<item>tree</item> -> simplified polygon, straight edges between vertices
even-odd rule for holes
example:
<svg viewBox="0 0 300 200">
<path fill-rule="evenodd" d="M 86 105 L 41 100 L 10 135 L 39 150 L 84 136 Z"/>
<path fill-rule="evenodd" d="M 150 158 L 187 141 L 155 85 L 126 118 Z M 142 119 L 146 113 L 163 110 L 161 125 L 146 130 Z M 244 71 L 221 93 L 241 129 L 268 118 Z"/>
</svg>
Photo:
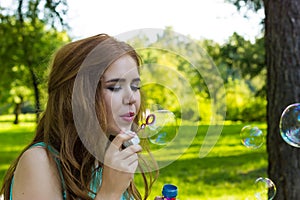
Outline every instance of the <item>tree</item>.
<svg viewBox="0 0 300 200">
<path fill-rule="evenodd" d="M 246 40 L 240 35 L 233 33 L 233 35 L 229 37 L 228 41 L 222 45 L 216 44 L 211 41 L 205 41 L 204 46 L 209 54 L 213 59 L 221 73 L 225 83 L 228 83 L 229 80 L 234 80 L 243 78 L 248 84 L 250 89 L 258 96 L 262 96 L 265 97 L 266 68 L 265 63 L 264 38 L 257 38 L 253 44 L 248 40 Z M 255 79 L 259 79 L 259 84 L 255 84 Z"/>
<path fill-rule="evenodd" d="M 224 81 L 226 89 L 226 102 L 227 106 L 226 115 L 226 119 L 236 121 L 236 120 L 249 122 L 252 121 L 266 121 L 266 72 L 265 57 L 264 44 L 264 38 L 256 38 L 254 43 L 248 40 L 234 32 L 228 39 L 227 42 L 221 45 L 209 40 L 203 40 L 203 46 L 214 61 L 220 72 Z"/>
<path fill-rule="evenodd" d="M 143 82 L 150 82 L 155 80 L 156 85 L 152 85 L 143 92 L 151 98 L 147 98 L 147 104 L 152 104 L 155 102 L 163 107 L 170 109 L 179 118 L 196 121 L 199 120 L 199 113 L 189 105 L 195 105 L 195 98 L 190 98 L 192 94 L 188 93 L 188 86 L 192 87 L 195 94 L 198 98 L 209 95 L 207 87 L 204 80 L 201 76 L 207 75 L 211 63 L 203 63 L 209 59 L 203 57 L 201 50 L 196 40 L 192 40 L 174 32 L 172 27 L 167 27 L 162 33 L 158 34 L 156 40 L 150 43 L 150 39 L 145 35 L 140 35 L 129 41 L 133 46 L 137 47 L 138 51 L 142 58 L 144 65 L 142 74 L 144 73 L 148 74 L 143 78 Z M 202 66 L 201 70 L 202 74 L 191 64 Z M 188 60 L 187 55 L 194 58 L 194 60 Z M 211 76 L 206 76 L 206 79 L 212 79 L 215 77 Z"/>
<path fill-rule="evenodd" d="M 263 8 L 264 6 L 264 4 L 262 0 L 225 0 L 226 2 L 230 2 L 236 6 L 238 10 L 241 10 L 241 8 L 245 7 L 249 10 L 257 11 Z"/>
<path fill-rule="evenodd" d="M 300 150 L 285 143 L 280 136 L 279 123 L 280 117 L 285 107 L 292 103 L 300 102 L 300 42 L 300 2 L 292 0 L 280 0 L 276 1 L 270 0 L 264 0 L 265 12 L 266 16 L 265 23 L 266 59 L 268 75 L 267 94 L 268 105 L 267 110 L 268 133 L 267 140 L 267 149 L 269 157 L 269 163 L 268 172 L 269 176 L 275 183 L 277 187 L 277 192 L 276 199 L 296 200 L 300 199 L 300 191 L 299 187 L 300 183 Z"/>
<path fill-rule="evenodd" d="M 63 18 L 66 12 L 67 5 L 64 0 L 18 0 L 17 7 L 3 8 L 0 9 L 1 43 L 1 48 L 0 55 L 3 71 L 11 76 L 2 80 L 6 82 L 10 82 L 15 79 L 20 80 L 21 84 L 28 86 L 30 84 L 29 88 L 32 88 L 35 98 L 35 106 L 38 120 L 39 114 L 41 110 L 40 93 L 40 89 L 43 79 L 43 74 L 45 71 L 45 63 L 43 63 L 51 53 L 57 46 L 65 41 L 66 37 L 66 33 L 59 33 L 57 26 L 61 26 L 60 29 L 67 26 L 66 25 Z M 14 72 L 13 68 L 17 69 Z"/>
<path fill-rule="evenodd" d="M 202 47 L 214 61 L 226 85 L 227 90 L 226 99 L 227 103 L 226 119 L 231 120 L 258 121 L 264 121 L 266 117 L 266 95 L 265 91 L 266 79 L 266 72 L 264 46 L 264 38 L 257 38 L 254 43 L 235 33 L 230 37 L 226 43 L 221 45 L 210 40 L 194 40 L 176 33 L 172 29 L 172 27 L 167 27 L 162 33 L 158 34 L 156 39 L 151 44 L 149 38 L 145 35 L 139 34 L 128 42 L 137 48 L 145 65 L 149 65 L 148 70 L 152 70 L 142 79 L 145 80 L 149 78 L 153 80 L 156 77 L 162 76 L 167 73 L 161 71 L 161 67 L 149 66 L 156 64 L 163 66 L 168 66 L 174 69 L 180 74 L 186 78 L 194 90 L 198 101 L 201 106 L 201 119 L 210 119 L 208 113 L 203 114 L 203 110 L 209 110 L 210 105 L 209 101 L 212 99 L 212 95 L 221 94 L 216 86 L 214 90 L 208 90 L 209 83 L 218 83 L 216 74 L 211 71 L 211 64 L 202 51 Z M 167 102 L 160 93 L 167 94 L 163 89 L 159 89 L 152 87 L 146 89 L 145 93 L 159 98 L 155 100 L 158 103 Z M 178 84 L 176 91 L 178 96 L 187 97 L 187 105 L 190 105 L 196 98 L 190 98 L 185 95 L 179 95 L 179 91 L 183 91 Z M 180 113 L 180 108 L 173 102 L 169 102 L 174 109 L 173 112 Z M 181 83 L 178 79 L 175 83 Z M 185 110 L 188 106 L 183 105 Z M 196 119 L 189 118 L 189 120 L 198 120 Z M 210 92 L 215 90 L 215 93 Z M 154 77 L 150 78 L 152 74 Z"/>
<path fill-rule="evenodd" d="M 299 188 L 300 182 L 300 169 L 299 165 L 300 161 L 300 150 L 285 143 L 280 136 L 279 124 L 281 115 L 284 109 L 291 104 L 300 101 L 300 47 L 299 43 L 300 39 L 300 2 L 292 0 L 242 0 L 227 0 L 232 2 L 236 5 L 241 5 L 240 2 L 249 3 L 256 9 L 264 6 L 265 12 L 265 44 L 266 54 L 267 76 L 267 116 L 268 132 L 267 136 L 268 168 L 268 173 L 269 177 L 275 184 L 277 188 L 277 192 L 275 199 L 286 200 L 296 200 L 300 199 L 300 192 Z"/>
</svg>

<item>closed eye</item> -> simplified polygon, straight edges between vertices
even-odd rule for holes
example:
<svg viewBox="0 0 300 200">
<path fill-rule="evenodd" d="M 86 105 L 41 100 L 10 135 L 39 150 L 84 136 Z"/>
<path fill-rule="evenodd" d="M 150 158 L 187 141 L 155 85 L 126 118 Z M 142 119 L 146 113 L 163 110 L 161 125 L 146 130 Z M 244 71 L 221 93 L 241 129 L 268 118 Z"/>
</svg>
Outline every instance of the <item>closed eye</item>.
<svg viewBox="0 0 300 200">
<path fill-rule="evenodd" d="M 132 91 L 135 91 L 140 90 L 140 86 L 136 86 L 132 85 L 131 88 Z"/>
<path fill-rule="evenodd" d="M 132 91 L 135 91 L 140 90 L 140 80 L 141 82 L 140 78 L 136 78 L 134 79 L 133 79 L 130 86 Z"/>
<path fill-rule="evenodd" d="M 116 92 L 122 89 L 121 86 L 109 86 L 105 88 L 109 90 L 115 92 Z"/>
</svg>

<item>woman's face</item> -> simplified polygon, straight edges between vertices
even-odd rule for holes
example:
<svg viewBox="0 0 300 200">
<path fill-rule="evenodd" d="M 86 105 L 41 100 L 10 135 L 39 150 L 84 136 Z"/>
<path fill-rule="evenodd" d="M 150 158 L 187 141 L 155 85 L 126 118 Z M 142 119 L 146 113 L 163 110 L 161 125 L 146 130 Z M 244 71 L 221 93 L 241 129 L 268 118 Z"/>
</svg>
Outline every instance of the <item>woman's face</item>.
<svg viewBox="0 0 300 200">
<path fill-rule="evenodd" d="M 107 112 L 107 125 L 109 133 L 114 135 L 120 132 L 120 130 L 127 131 L 125 130 L 130 130 L 134 120 L 139 110 L 141 101 L 140 90 L 140 76 L 139 76 L 137 63 L 128 55 L 124 55 L 112 63 L 103 74 L 102 85 L 103 85 L 102 90 L 104 98 L 106 108 Z"/>
</svg>

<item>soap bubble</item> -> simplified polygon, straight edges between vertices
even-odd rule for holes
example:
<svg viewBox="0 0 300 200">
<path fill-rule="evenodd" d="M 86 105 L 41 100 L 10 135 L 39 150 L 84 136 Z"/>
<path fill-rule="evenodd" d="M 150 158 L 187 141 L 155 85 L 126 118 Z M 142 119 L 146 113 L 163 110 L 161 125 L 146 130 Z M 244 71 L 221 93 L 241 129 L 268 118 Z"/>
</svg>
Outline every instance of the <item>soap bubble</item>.
<svg viewBox="0 0 300 200">
<path fill-rule="evenodd" d="M 145 132 L 146 130 L 149 139 L 152 144 L 161 145 L 165 145 L 171 141 L 175 137 L 177 133 L 177 129 L 176 118 L 175 116 L 171 111 L 167 110 L 157 110 L 150 113 L 155 115 L 155 121 L 151 124 L 147 126 Z"/>
<path fill-rule="evenodd" d="M 288 106 L 283 112 L 281 116 L 279 126 L 281 135 L 284 141 L 288 143 L 289 145 L 300 148 L 300 105 L 299 103 L 295 103 Z"/>
<path fill-rule="evenodd" d="M 268 178 L 258 177 L 255 182 L 256 188 L 255 196 L 257 200 L 271 200 L 275 197 L 276 193 L 276 187 L 274 183 Z"/>
<path fill-rule="evenodd" d="M 249 125 L 243 127 L 240 134 L 241 138 L 242 144 L 249 148 L 256 149 L 261 147 L 263 143 L 264 139 L 264 135 L 262 131 L 257 127 Z"/>
</svg>

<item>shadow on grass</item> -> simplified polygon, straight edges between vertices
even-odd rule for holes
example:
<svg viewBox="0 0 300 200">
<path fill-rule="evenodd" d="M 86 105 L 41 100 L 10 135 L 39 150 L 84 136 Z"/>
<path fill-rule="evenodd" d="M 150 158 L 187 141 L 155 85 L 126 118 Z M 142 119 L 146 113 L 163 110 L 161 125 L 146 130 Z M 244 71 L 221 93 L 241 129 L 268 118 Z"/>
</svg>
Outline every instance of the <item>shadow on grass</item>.
<svg viewBox="0 0 300 200">
<path fill-rule="evenodd" d="M 160 182 L 165 183 L 172 183 L 181 188 L 181 197 L 198 196 L 200 200 L 203 197 L 219 196 L 223 194 L 239 194 L 244 191 L 247 193 L 252 193 L 248 190 L 252 187 L 254 187 L 255 181 L 258 177 L 264 177 L 266 174 L 266 165 L 264 153 L 256 153 L 243 154 L 241 155 L 222 157 L 211 157 L 187 159 L 180 159 L 174 162 L 170 165 L 160 170 Z M 253 165 L 253 160 L 257 160 L 257 164 Z"/>
<path fill-rule="evenodd" d="M 266 171 L 266 167 L 264 161 L 266 158 L 264 153 L 257 152 L 253 153 L 249 153 L 240 155 L 233 156 L 219 157 L 211 157 L 187 159 L 181 159 L 177 160 L 170 165 L 160 170 L 164 176 L 175 176 L 185 182 L 194 182 L 194 180 L 189 179 L 198 179 L 198 181 L 203 181 L 207 184 L 215 185 L 225 180 L 232 182 L 237 182 L 244 181 L 247 179 L 255 180 L 257 177 L 265 175 Z M 172 173 L 176 171 L 176 174 Z"/>
<path fill-rule="evenodd" d="M 249 149 L 241 144 L 240 132 L 244 124 L 237 125 L 228 125 L 224 126 L 221 134 L 216 143 L 206 157 L 202 158 L 199 158 L 199 152 L 209 126 L 200 126 L 197 132 L 197 134 L 188 148 L 180 157 L 169 165 L 161 169 L 160 170 L 159 183 L 167 183 L 172 182 L 185 191 L 181 191 L 182 197 L 199 196 L 199 199 L 212 196 L 227 199 L 234 199 L 234 197 L 221 197 L 224 195 L 232 195 L 234 194 L 238 196 L 242 193 L 246 195 L 250 194 L 254 190 L 255 180 L 259 177 L 264 177 L 267 173 L 267 154 L 265 148 L 265 143 L 260 149 Z M 166 152 L 165 156 L 161 155 L 162 161 L 167 163 L 178 154 L 178 150 L 189 142 L 182 138 L 180 144 Z M 186 133 L 184 134 L 191 134 L 189 131 L 189 127 L 185 127 Z"/>
</svg>

